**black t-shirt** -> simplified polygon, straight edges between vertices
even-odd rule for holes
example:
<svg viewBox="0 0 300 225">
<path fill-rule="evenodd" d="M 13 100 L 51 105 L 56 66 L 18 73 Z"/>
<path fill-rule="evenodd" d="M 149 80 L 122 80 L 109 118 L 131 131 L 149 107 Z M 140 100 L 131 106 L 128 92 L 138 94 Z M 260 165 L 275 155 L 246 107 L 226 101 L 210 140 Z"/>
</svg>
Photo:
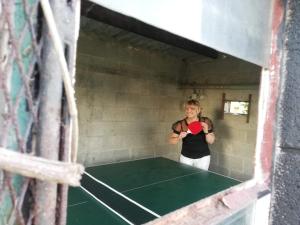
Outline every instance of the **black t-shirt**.
<svg viewBox="0 0 300 225">
<path fill-rule="evenodd" d="M 187 136 L 186 137 L 182 139 L 182 147 L 181 154 L 186 157 L 194 159 L 200 158 L 211 154 L 208 146 L 208 144 L 206 141 L 205 133 L 202 131 L 196 135 L 191 134 L 187 134 Z M 181 133 L 179 132 L 186 132 L 188 129 L 188 124 L 186 119 L 185 119 L 178 121 L 172 125 L 172 129 L 174 133 L 179 134 Z M 204 122 L 208 124 L 208 130 L 209 132 L 213 132 L 213 126 L 212 122 L 209 118 L 205 117 L 201 117 L 198 121 Z"/>
</svg>

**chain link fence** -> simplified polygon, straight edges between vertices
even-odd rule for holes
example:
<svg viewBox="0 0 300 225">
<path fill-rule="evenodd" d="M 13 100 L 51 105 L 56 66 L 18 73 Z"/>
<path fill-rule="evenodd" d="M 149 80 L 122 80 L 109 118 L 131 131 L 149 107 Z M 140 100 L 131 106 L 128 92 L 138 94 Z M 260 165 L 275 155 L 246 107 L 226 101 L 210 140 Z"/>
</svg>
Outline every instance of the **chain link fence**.
<svg viewBox="0 0 300 225">
<path fill-rule="evenodd" d="M 38 94 L 39 88 L 39 72 L 41 52 L 41 29 L 39 21 L 39 12 L 38 1 L 6 1 L 2 0 L 0 8 L 0 103 L 1 120 L 0 118 L 0 147 L 9 149 L 23 153 L 36 154 L 34 144 L 38 119 L 37 115 L 39 102 Z M 0 214 L 1 224 L 31 224 L 34 217 L 34 208 L 32 203 L 34 202 L 34 179 L 27 178 L 1 169 L 0 180 Z"/>
<path fill-rule="evenodd" d="M 66 181 L 67 182 L 55 178 L 55 174 L 61 173 L 63 176 L 67 177 L 65 172 L 66 168 L 70 168 L 70 164 L 55 164 L 55 161 L 39 161 L 38 156 L 44 156 L 40 153 L 44 150 L 37 147 L 39 140 L 39 128 L 42 121 L 41 112 L 40 106 L 42 101 L 47 101 L 40 96 L 43 89 L 41 81 L 42 71 L 45 61 L 43 51 L 45 44 L 45 31 L 46 24 L 40 0 L 0 0 L 0 120 L 0 225 L 13 224 L 24 225 L 37 224 L 47 224 L 39 221 L 36 218 L 40 212 L 37 206 L 37 202 L 47 205 L 47 203 L 37 199 L 38 195 L 48 195 L 47 188 L 37 191 L 37 184 L 42 180 L 53 180 L 58 183 L 73 183 Z M 61 221 L 57 218 L 65 213 L 66 207 L 56 206 L 53 221 L 46 222 L 49 224 L 65 224 L 65 219 Z M 69 114 L 63 118 L 58 125 L 61 132 L 58 136 L 67 131 L 61 127 L 68 127 L 70 123 L 61 123 L 71 116 Z M 77 174 L 76 181 L 73 185 L 78 185 L 78 173 L 82 173 L 83 168 L 77 165 L 72 171 Z M 44 178 L 41 173 L 51 174 L 52 170 L 54 178 Z M 40 174 L 36 172 L 41 166 L 37 165 L 47 165 Z M 64 195 L 59 196 L 60 199 L 66 199 L 67 188 L 65 188 Z M 61 111 L 68 105 L 62 100 Z M 67 161 L 66 158 L 57 157 L 58 161 Z M 62 1 L 70 5 L 73 1 Z M 60 190 L 59 186 L 54 186 L 54 190 Z M 26 172 L 25 170 L 32 167 L 31 172 Z M 64 91 L 61 99 L 67 94 Z M 60 139 L 60 150 L 63 144 Z M 10 152 L 18 153 L 10 156 Z M 62 112 L 61 115 L 66 115 L 66 112 Z M 15 164 L 19 164 L 17 170 Z M 66 135 L 63 140 L 67 141 Z M 22 157 L 26 155 L 27 159 Z M 58 155 L 62 153 L 58 151 Z"/>
</svg>

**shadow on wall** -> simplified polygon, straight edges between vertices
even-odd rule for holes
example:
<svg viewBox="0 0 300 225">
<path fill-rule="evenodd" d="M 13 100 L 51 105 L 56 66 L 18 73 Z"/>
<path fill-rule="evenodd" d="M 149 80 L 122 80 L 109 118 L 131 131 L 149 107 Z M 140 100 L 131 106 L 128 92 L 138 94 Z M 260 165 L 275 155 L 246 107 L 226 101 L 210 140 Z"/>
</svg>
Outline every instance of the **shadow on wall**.
<svg viewBox="0 0 300 225">
<path fill-rule="evenodd" d="M 210 170 L 222 174 L 226 176 L 229 176 L 229 166 L 228 157 L 226 157 L 226 152 L 230 151 L 230 147 L 227 143 L 229 142 L 232 137 L 231 131 L 229 127 L 226 125 L 222 119 L 222 110 L 218 109 L 215 109 L 212 114 L 212 117 L 214 125 L 214 130 L 216 137 L 215 143 L 214 144 L 210 146 L 211 152 L 211 161 Z"/>
<path fill-rule="evenodd" d="M 216 133 L 216 137 L 218 137 L 220 135 L 221 138 L 222 136 L 222 139 L 226 139 L 230 140 L 232 137 L 231 131 L 229 127 L 225 125 L 224 120 L 222 118 L 222 113 L 223 115 L 222 109 L 215 109 L 213 112 L 212 118 L 214 119 L 214 128 Z"/>
</svg>

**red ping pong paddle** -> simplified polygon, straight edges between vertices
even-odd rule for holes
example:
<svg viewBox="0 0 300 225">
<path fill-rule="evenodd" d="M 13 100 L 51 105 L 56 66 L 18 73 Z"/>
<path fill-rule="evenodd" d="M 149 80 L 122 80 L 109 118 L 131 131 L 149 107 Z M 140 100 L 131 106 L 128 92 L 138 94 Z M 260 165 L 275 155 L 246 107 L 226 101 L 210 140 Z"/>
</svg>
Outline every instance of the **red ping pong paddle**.
<svg viewBox="0 0 300 225">
<path fill-rule="evenodd" d="M 201 132 L 203 128 L 202 127 L 201 123 L 198 121 L 193 121 L 195 122 L 190 122 L 192 123 L 188 124 L 188 129 L 187 133 L 191 133 L 191 134 L 195 135 Z"/>
</svg>

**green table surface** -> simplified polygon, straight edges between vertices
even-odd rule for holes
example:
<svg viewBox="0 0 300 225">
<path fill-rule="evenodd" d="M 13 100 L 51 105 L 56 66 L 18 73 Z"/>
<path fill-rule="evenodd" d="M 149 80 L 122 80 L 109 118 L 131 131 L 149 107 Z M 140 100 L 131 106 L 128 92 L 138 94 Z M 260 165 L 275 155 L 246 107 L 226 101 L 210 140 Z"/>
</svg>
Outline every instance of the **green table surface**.
<svg viewBox="0 0 300 225">
<path fill-rule="evenodd" d="M 166 214 L 187 205 L 240 183 L 239 181 L 214 173 L 195 168 L 164 158 L 154 158 L 111 164 L 87 168 L 86 172 L 142 205 L 160 215 Z M 128 224 L 112 212 L 107 209 L 79 188 L 70 188 L 69 193 L 67 225 L 74 225 L 114 224 Z"/>
</svg>

